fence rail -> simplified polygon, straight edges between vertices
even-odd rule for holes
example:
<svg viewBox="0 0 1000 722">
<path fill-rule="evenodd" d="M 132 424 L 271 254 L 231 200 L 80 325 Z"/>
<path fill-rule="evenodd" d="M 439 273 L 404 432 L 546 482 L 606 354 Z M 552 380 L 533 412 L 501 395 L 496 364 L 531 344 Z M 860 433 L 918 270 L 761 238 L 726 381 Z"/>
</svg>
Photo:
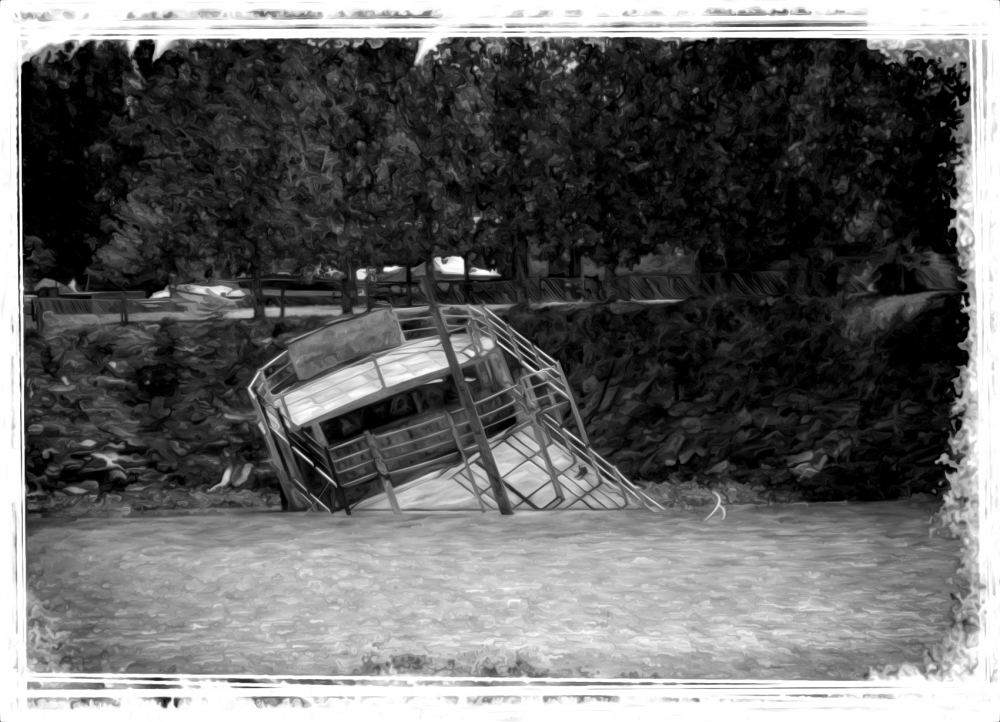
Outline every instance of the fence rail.
<svg viewBox="0 0 1000 722">
<path fill-rule="evenodd" d="M 602 281 L 595 277 L 547 277 L 472 279 L 437 276 L 437 299 L 443 304 L 513 305 L 524 301 L 536 305 L 611 301 L 640 302 L 663 302 L 722 295 L 738 298 L 778 297 L 793 292 L 812 295 L 812 288 L 829 285 L 821 278 L 826 267 L 809 270 L 797 267 L 791 270 L 747 271 L 722 271 L 654 275 L 634 272 L 625 276 L 609 277 Z M 309 282 L 293 277 L 267 277 L 261 282 L 273 284 L 260 289 L 265 309 L 282 317 L 314 307 L 365 307 L 369 309 L 376 305 L 406 308 L 427 304 L 421 278 L 407 280 L 370 280 L 347 282 L 318 279 Z M 25 296 L 24 317 L 40 329 L 61 318 L 84 316 L 87 323 L 174 318 L 178 320 L 203 320 L 218 308 L 205 309 L 189 296 L 165 299 L 148 299 L 139 291 L 118 291 L 93 292 L 59 296 Z M 964 293 L 961 282 L 948 282 L 895 265 L 907 281 L 879 283 L 864 295 L 897 295 L 927 292 Z M 241 300 L 221 303 L 232 313 L 251 310 L 250 281 L 241 278 L 240 285 L 249 294 Z M 859 260 L 853 257 L 837 257 L 833 264 Z M 803 287 L 795 290 L 797 278 Z M 955 259 L 948 257 L 958 271 Z"/>
<path fill-rule="evenodd" d="M 741 274 L 704 274 L 700 279 L 694 276 L 636 276 L 611 279 L 606 285 L 593 278 L 545 278 L 474 280 L 437 279 L 437 299 L 442 304 L 512 305 L 524 300 L 537 304 L 609 301 L 611 291 L 621 301 L 668 301 L 726 292 L 751 296 L 782 294 L 787 291 L 783 272 L 760 272 Z M 63 317 L 86 316 L 89 323 L 127 321 L 130 317 L 149 321 L 159 317 L 183 320 L 202 320 L 213 315 L 252 312 L 253 300 L 250 295 L 238 300 L 206 298 L 207 306 L 190 298 L 146 299 L 141 292 L 128 291 L 123 299 L 107 293 L 91 294 L 91 298 L 69 297 L 25 297 L 24 314 L 39 330 Z M 317 281 L 315 288 L 268 287 L 261 290 L 265 311 L 276 310 L 278 317 L 315 307 L 341 307 L 344 302 L 342 284 Z M 425 305 L 427 301 L 418 279 L 408 284 L 404 281 L 376 282 L 358 282 L 351 296 L 358 305 L 370 309 L 378 304 L 403 309 Z"/>
</svg>

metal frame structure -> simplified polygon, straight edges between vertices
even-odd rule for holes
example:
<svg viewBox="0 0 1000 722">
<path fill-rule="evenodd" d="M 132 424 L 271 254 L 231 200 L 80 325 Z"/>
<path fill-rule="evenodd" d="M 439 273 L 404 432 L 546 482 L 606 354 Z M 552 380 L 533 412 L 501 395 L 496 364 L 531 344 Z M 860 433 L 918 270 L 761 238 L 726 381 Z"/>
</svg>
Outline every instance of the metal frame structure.
<svg viewBox="0 0 1000 722">
<path fill-rule="evenodd" d="M 376 496 L 387 501 L 394 514 L 404 511 L 397 498 L 410 482 L 448 470 L 450 480 L 463 487 L 479 510 L 545 510 L 558 508 L 623 509 L 631 506 L 660 511 L 665 509 L 641 491 L 591 447 L 578 408 L 561 366 L 484 306 L 429 307 L 391 310 L 402 331 L 403 345 L 371 353 L 304 381 L 297 377 L 287 350 L 257 371 L 248 388 L 258 419 L 258 428 L 266 443 L 290 509 L 350 513 Z M 459 404 L 418 414 L 388 428 L 364 429 L 345 441 L 328 443 L 321 423 L 405 390 L 451 377 L 456 360 L 463 376 L 472 375 L 482 382 L 474 395 L 460 394 Z M 363 369 L 368 375 L 368 393 L 328 411 L 317 409 L 306 417 L 289 411 L 289 399 L 304 387 L 315 388 Z M 423 373 L 392 382 L 393 364 L 438 352 L 438 364 L 425 365 Z M 491 479 L 500 452 L 520 463 L 506 463 L 499 494 Z M 440 362 L 440 351 L 450 351 L 448 365 Z M 519 473 L 529 484 L 512 482 Z"/>
</svg>

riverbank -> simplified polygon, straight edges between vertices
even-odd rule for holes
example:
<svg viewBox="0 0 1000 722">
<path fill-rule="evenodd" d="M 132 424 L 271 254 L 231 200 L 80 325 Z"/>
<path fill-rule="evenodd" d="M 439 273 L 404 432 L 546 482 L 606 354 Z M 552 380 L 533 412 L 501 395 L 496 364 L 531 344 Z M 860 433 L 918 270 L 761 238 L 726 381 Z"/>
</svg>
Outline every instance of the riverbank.
<svg viewBox="0 0 1000 722">
<path fill-rule="evenodd" d="M 186 514 L 201 514 L 241 511 L 281 511 L 283 507 L 280 489 L 277 484 L 257 483 L 245 488 L 227 488 L 212 492 L 206 483 L 195 487 L 184 487 L 168 481 L 134 484 L 115 491 L 94 490 L 83 493 L 54 492 L 29 494 L 25 505 L 30 518 L 89 518 Z M 804 494 L 794 489 L 774 491 L 763 485 L 754 486 L 723 479 L 705 479 L 700 481 L 681 481 L 665 483 L 638 483 L 639 487 L 657 501 L 669 508 L 684 509 L 712 508 L 720 501 L 723 506 L 764 506 L 805 502 Z M 933 496 L 917 493 L 912 501 L 933 501 Z"/>
</svg>

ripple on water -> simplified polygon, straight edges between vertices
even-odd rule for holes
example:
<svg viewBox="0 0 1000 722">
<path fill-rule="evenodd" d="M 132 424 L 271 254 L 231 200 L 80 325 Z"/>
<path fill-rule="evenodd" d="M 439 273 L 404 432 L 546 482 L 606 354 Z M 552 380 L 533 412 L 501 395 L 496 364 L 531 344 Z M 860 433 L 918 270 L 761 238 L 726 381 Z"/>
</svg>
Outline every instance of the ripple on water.
<svg viewBox="0 0 1000 722">
<path fill-rule="evenodd" d="M 169 659 L 188 672 L 330 674 L 335 659 L 345 673 L 360 665 L 363 656 L 384 659 L 418 653 L 444 665 L 450 658 L 473 669 L 486 651 L 513 664 L 515 652 L 552 673 L 598 668 L 612 677 L 638 669 L 665 677 L 854 679 L 870 665 L 921 661 L 920 644 L 940 640 L 958 560 L 959 542 L 928 537 L 928 509 L 901 503 L 730 508 L 727 518 L 703 522 L 703 513 L 561 512 L 546 514 L 341 518 L 319 515 L 261 515 L 97 519 L 29 524 L 28 562 L 43 571 L 32 578 L 33 593 L 45 603 L 60 598 L 67 608 L 53 624 L 66 631 L 80 665 L 100 668 L 101 655 L 118 672 L 134 665 L 160 671 L 157 660 Z M 85 625 L 97 621 L 101 633 L 85 636 Z"/>
</svg>

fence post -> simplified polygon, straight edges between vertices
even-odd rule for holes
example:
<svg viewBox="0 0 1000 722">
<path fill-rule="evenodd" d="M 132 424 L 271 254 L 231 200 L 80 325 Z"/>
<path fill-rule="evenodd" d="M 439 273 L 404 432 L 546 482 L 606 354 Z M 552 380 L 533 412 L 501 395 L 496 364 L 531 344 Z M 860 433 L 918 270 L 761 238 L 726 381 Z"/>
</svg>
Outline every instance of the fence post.
<svg viewBox="0 0 1000 722">
<path fill-rule="evenodd" d="M 353 315 L 353 295 L 351 289 L 354 281 L 353 274 L 353 264 L 348 256 L 345 260 L 345 277 L 341 283 L 342 294 L 341 299 L 341 304 L 343 315 Z"/>
<path fill-rule="evenodd" d="M 373 307 L 372 295 L 371 294 L 372 288 L 371 273 L 367 272 L 370 269 L 366 269 L 365 283 L 366 305 L 366 310 L 370 312 Z"/>
</svg>

